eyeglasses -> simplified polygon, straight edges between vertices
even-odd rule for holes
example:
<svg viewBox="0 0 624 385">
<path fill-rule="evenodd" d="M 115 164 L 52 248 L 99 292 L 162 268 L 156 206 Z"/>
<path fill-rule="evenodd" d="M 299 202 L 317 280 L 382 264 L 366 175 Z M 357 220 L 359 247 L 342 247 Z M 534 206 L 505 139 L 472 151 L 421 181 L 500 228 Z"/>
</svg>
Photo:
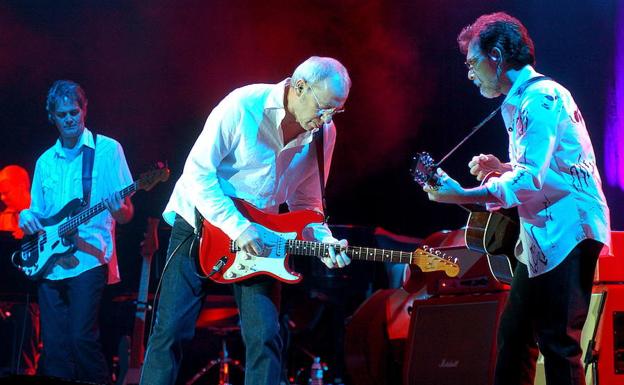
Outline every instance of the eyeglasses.
<svg viewBox="0 0 624 385">
<path fill-rule="evenodd" d="M 464 63 L 469 71 L 475 70 L 474 69 L 477 64 L 478 66 L 479 61 L 483 58 L 483 55 L 480 54 L 478 55 L 466 60 Z"/>
<path fill-rule="evenodd" d="M 334 115 L 344 112 L 344 108 L 340 109 L 334 108 L 322 108 L 319 100 L 315 92 L 312 87 L 308 85 L 308 88 L 311 92 L 317 105 L 317 113 L 323 122 L 327 124 L 331 122 Z"/>
</svg>

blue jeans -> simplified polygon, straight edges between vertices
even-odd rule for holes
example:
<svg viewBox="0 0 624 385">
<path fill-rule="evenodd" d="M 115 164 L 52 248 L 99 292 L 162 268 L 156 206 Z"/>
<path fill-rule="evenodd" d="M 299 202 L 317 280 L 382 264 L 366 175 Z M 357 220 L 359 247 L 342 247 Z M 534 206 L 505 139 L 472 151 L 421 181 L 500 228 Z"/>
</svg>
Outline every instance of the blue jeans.
<svg viewBox="0 0 624 385">
<path fill-rule="evenodd" d="M 107 279 L 107 265 L 102 265 L 74 277 L 56 281 L 50 280 L 41 281 L 38 291 L 43 349 L 39 370 L 40 374 L 64 378 L 101 383 L 109 383 L 108 367 L 101 348 L 98 317 L 101 298 Z"/>
<path fill-rule="evenodd" d="M 193 238 L 193 229 L 181 216 L 176 216 L 171 235 L 168 251 L 169 261 L 163 273 L 161 290 L 153 332 L 148 341 L 141 379 L 141 385 L 174 384 L 179 371 L 184 343 L 192 339 L 194 335 L 196 321 L 205 295 L 205 279 L 200 278 L 190 248 Z M 279 311 L 279 286 L 273 279 L 261 278 L 233 285 L 234 295 L 239 309 L 242 335 L 246 348 L 246 362 L 245 385 L 278 385 L 281 377 L 281 362 L 282 340 L 278 321 Z M 177 247 L 175 254 L 171 255 Z"/>
<path fill-rule="evenodd" d="M 495 385 L 532 385 L 534 381 L 535 366 L 538 355 L 537 342 L 544 357 L 546 381 L 548 385 L 576 385 L 585 384 L 583 367 L 580 361 L 582 351 L 579 343 L 583 326 L 589 309 L 595 266 L 602 244 L 592 240 L 585 240 L 578 244 L 570 253 L 563 262 L 552 270 L 534 278 L 529 278 L 526 265 L 519 263 L 516 268 L 508 301 L 500 321 L 498 337 L 498 354 L 495 375 Z"/>
</svg>

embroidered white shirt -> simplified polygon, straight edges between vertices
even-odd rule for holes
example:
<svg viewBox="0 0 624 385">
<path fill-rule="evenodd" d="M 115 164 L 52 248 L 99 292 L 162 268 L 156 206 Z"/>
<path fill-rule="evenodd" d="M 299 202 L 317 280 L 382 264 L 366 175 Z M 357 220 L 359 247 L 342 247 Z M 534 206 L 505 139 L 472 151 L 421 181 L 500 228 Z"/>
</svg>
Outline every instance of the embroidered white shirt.
<svg viewBox="0 0 624 385">
<path fill-rule="evenodd" d="M 489 192 L 498 199 L 498 203 L 488 205 L 489 209 L 505 208 L 517 206 L 521 224 L 520 236 L 516 248 L 516 256 L 520 262 L 527 264 L 530 278 L 551 270 L 561 263 L 573 248 L 584 239 L 595 239 L 610 247 L 610 227 L 609 210 L 601 186 L 601 180 L 596 164 L 595 154 L 581 113 L 567 89 L 552 80 L 542 80 L 529 85 L 520 95 L 521 87 L 528 79 L 541 75 L 527 64 L 520 72 L 502 105 L 502 116 L 509 135 L 509 157 L 513 170 L 489 181 L 485 184 Z"/>
<path fill-rule="evenodd" d="M 286 202 L 290 211 L 310 209 L 322 212 L 322 206 L 318 165 L 312 131 L 306 131 L 288 143 L 284 143 L 283 132 L 280 125 L 285 116 L 284 95 L 289 78 L 277 84 L 255 84 L 236 89 L 223 99 L 211 112 L 186 161 L 183 172 L 176 184 L 162 217 L 171 225 L 177 213 L 191 225 L 195 226 L 195 208 L 210 222 L 234 240 L 251 224 L 235 207 L 230 197 L 240 198 L 269 213 L 277 213 L 280 204 Z M 324 160 L 326 179 L 330 168 L 336 133 L 334 123 L 324 124 Z M 323 242 L 335 242 L 327 226 L 314 224 L 306 229 L 306 238 L 313 238 Z"/>
<path fill-rule="evenodd" d="M 74 198 L 83 198 L 82 183 L 82 146 L 94 147 L 93 135 L 86 127 L 74 150 L 63 149 L 60 140 L 43 153 L 37 161 L 33 178 L 30 210 L 44 218 L 53 216 Z M 115 245 L 115 222 L 109 211 L 105 210 L 78 227 L 78 235 L 74 238 L 78 250 L 71 256 L 60 258 L 43 278 L 55 280 L 73 277 L 98 266 L 105 264 L 109 265 L 108 283 L 120 282 Z M 133 182 L 121 145 L 114 139 L 98 134 L 92 174 L 91 207 L 109 195 L 126 187 Z"/>
</svg>

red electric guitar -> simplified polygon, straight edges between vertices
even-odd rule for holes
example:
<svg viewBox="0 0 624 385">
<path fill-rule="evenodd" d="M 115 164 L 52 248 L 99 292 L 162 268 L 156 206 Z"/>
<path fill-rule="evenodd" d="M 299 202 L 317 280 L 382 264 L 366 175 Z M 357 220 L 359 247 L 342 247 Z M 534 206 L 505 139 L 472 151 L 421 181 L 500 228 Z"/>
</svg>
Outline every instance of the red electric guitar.
<svg viewBox="0 0 624 385">
<path fill-rule="evenodd" d="M 321 213 L 309 210 L 298 211 L 282 214 L 269 214 L 240 199 L 232 199 L 238 210 L 248 219 L 256 224 L 265 245 L 270 246 L 270 255 L 258 257 L 250 255 L 238 249 L 232 240 L 217 227 L 204 220 L 199 250 L 199 265 L 204 274 L 214 281 L 220 283 L 230 283 L 244 280 L 259 275 L 267 275 L 286 283 L 296 283 L 303 279 L 301 275 L 290 269 L 288 261 L 290 255 L 314 256 L 319 257 L 327 255 L 330 244 L 302 240 L 302 231 L 307 224 L 324 222 Z M 412 252 L 394 251 L 390 250 L 348 246 L 342 249 L 352 260 L 359 260 L 383 262 L 405 263 L 417 266 L 424 272 L 443 270 L 451 278 L 459 273 L 459 266 L 454 258 L 425 246 Z"/>
</svg>

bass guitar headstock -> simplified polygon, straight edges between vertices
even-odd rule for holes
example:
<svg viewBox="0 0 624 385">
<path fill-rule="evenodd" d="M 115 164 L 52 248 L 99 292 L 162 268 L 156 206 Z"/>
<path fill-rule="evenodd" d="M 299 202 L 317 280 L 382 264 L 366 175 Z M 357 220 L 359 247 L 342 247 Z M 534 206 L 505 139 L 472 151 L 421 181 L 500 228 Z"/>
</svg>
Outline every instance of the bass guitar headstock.
<svg viewBox="0 0 624 385">
<path fill-rule="evenodd" d="M 166 163 L 161 162 L 157 162 L 153 169 L 149 171 L 142 173 L 137 183 L 137 188 L 148 191 L 152 189 L 158 183 L 167 181 L 170 175 L 170 171 Z"/>
<path fill-rule="evenodd" d="M 160 220 L 157 218 L 152 217 L 148 217 L 147 222 L 147 226 L 145 231 L 144 238 L 140 245 L 141 248 L 140 251 L 141 256 L 151 260 L 154 253 L 158 250 L 159 246 L 158 231 L 158 227 Z"/>
</svg>

